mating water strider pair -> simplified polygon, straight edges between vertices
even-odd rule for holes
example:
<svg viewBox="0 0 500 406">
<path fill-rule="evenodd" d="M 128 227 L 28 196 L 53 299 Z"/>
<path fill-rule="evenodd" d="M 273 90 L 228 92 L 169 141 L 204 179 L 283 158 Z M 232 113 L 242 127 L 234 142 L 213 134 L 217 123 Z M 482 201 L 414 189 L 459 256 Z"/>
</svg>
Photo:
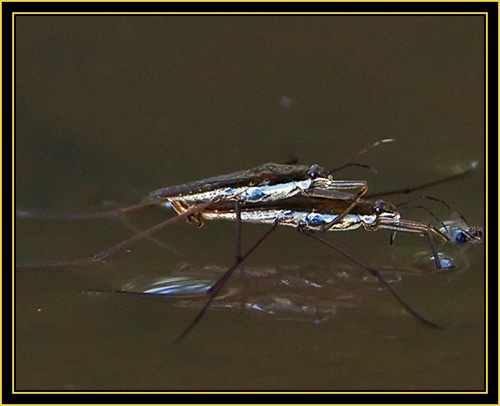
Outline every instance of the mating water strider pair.
<svg viewBox="0 0 500 406">
<path fill-rule="evenodd" d="M 392 230 L 391 241 L 397 231 L 418 234 L 428 239 L 436 268 L 445 268 L 449 266 L 440 259 L 434 238 L 457 244 L 471 244 L 483 241 L 483 228 L 469 226 L 463 217 L 458 220 L 440 221 L 440 229 L 429 224 L 402 218 L 396 206 L 377 198 L 383 195 L 407 193 L 459 178 L 476 168 L 474 164 L 467 170 L 455 175 L 419 186 L 378 194 L 367 195 L 368 187 L 367 182 L 362 180 L 334 180 L 333 173 L 349 165 L 366 166 L 352 163 L 329 171 L 317 165 L 310 166 L 269 163 L 250 169 L 157 190 L 152 192 L 145 203 L 95 214 L 68 216 L 64 218 L 80 218 L 116 216 L 151 205 L 162 205 L 173 208 L 178 215 L 90 257 L 66 261 L 54 261 L 18 264 L 18 266 L 60 266 L 99 261 L 118 250 L 152 234 L 165 227 L 184 218 L 200 227 L 204 220 L 223 219 L 237 221 L 238 233 L 236 260 L 216 283 L 208 289 L 208 300 L 198 315 L 179 337 L 183 338 L 200 319 L 227 280 L 238 266 L 280 225 L 296 228 L 300 233 L 317 240 L 330 247 L 367 270 L 388 290 L 409 313 L 424 324 L 435 327 L 434 323 L 424 318 L 407 304 L 384 279 L 377 270 L 335 244 L 323 238 L 320 234 L 327 231 L 345 231 L 361 228 L 371 231 Z M 241 252 L 241 226 L 243 222 L 266 224 L 271 227 L 245 252 Z M 389 139 L 379 141 L 361 152 L 383 143 L 393 141 Z M 18 212 L 18 217 L 30 217 L 30 213 Z M 446 204 L 438 199 L 429 198 Z"/>
</svg>

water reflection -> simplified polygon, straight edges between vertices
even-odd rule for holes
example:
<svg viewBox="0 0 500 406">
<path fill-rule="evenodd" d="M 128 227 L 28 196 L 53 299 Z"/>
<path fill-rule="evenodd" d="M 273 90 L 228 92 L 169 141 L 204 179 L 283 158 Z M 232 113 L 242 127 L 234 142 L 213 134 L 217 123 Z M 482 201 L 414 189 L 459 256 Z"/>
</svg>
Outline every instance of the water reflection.
<svg viewBox="0 0 500 406">
<path fill-rule="evenodd" d="M 376 278 L 350 264 L 331 263 L 327 265 L 310 265 L 306 267 L 297 265 L 261 266 L 245 266 L 229 280 L 209 307 L 214 310 L 229 310 L 267 315 L 282 320 L 301 320 L 319 323 L 334 317 L 342 310 L 361 306 L 364 299 L 385 290 Z M 139 277 L 132 280 L 113 292 L 137 295 L 163 297 L 173 301 L 175 307 L 201 309 L 208 297 L 207 291 L 223 274 L 227 268 L 221 265 L 202 265 L 183 262 L 167 276 L 158 278 Z M 427 251 L 427 269 L 417 266 L 411 269 L 379 269 L 385 280 L 395 287 L 407 277 L 421 277 L 433 271 L 433 263 Z M 454 259 L 450 256 L 440 253 L 443 259 L 451 263 Z M 419 260 L 424 261 L 423 254 Z"/>
</svg>

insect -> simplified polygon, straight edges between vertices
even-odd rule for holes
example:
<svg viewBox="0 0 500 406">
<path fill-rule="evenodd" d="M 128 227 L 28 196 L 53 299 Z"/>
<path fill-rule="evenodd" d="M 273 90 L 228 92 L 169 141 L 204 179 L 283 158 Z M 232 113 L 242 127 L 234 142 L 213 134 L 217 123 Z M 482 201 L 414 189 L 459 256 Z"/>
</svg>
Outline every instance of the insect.
<svg viewBox="0 0 500 406">
<path fill-rule="evenodd" d="M 120 249 L 150 235 L 174 222 L 184 219 L 200 227 L 205 220 L 223 219 L 237 221 L 238 235 L 235 262 L 226 271 L 207 291 L 209 298 L 197 316 L 177 339 L 182 339 L 199 321 L 224 284 L 241 263 L 280 225 L 292 227 L 304 235 L 314 239 L 331 248 L 365 269 L 378 280 L 411 315 L 424 324 L 433 327 L 438 326 L 423 317 L 402 299 L 376 269 L 365 263 L 336 244 L 319 235 L 328 231 L 347 231 L 362 227 L 367 231 L 386 230 L 413 233 L 426 237 L 429 243 L 436 268 L 443 268 L 434 239 L 464 244 L 482 241 L 484 231 L 478 227 L 470 227 L 464 222 L 443 222 L 441 230 L 425 223 L 403 219 L 396 206 L 377 198 L 381 194 L 367 195 L 368 187 L 367 182 L 362 180 L 335 180 L 332 173 L 340 169 L 328 170 L 318 165 L 307 166 L 268 163 L 254 168 L 152 191 L 144 203 L 115 210 L 98 213 L 92 217 L 119 215 L 151 205 L 162 205 L 174 209 L 178 215 L 162 222 L 90 257 L 66 261 L 53 261 L 23 264 L 19 266 L 52 266 L 71 265 L 99 261 Z M 271 226 L 245 253 L 241 249 L 241 225 L 244 221 Z M 424 185 L 387 193 L 406 193 L 461 177 L 474 168 Z M 30 215 L 20 212 L 21 217 Z M 77 218 L 85 218 L 84 214 Z"/>
</svg>

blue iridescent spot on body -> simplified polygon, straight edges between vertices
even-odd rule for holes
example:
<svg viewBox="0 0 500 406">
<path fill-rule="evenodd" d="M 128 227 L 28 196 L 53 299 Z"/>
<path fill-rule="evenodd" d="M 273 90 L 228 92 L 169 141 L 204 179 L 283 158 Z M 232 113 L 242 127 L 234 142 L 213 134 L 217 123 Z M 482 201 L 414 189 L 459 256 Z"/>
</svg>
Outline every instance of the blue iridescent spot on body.
<svg viewBox="0 0 500 406">
<path fill-rule="evenodd" d="M 233 196 L 235 192 L 234 191 L 232 188 L 227 188 L 220 192 L 219 191 L 219 196 L 225 198 L 229 198 Z"/>
<path fill-rule="evenodd" d="M 311 226 L 318 226 L 322 225 L 326 223 L 326 221 L 323 215 L 316 213 L 312 213 L 308 214 L 304 220 L 305 220 L 306 225 Z"/>
<path fill-rule="evenodd" d="M 280 220 L 285 221 L 289 221 L 293 220 L 295 216 L 293 211 L 289 210 L 282 212 Z"/>
<path fill-rule="evenodd" d="M 240 197 L 244 200 L 257 200 L 261 198 L 265 195 L 262 189 L 255 187 L 251 187 L 246 190 Z"/>
</svg>

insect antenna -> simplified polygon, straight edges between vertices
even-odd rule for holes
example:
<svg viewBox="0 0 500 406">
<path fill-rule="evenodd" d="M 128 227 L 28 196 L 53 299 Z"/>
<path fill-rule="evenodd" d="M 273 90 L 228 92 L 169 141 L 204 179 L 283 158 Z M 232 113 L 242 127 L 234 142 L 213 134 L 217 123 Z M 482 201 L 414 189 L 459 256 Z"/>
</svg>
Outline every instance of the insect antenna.
<svg viewBox="0 0 500 406">
<path fill-rule="evenodd" d="M 434 197 L 425 195 L 423 195 L 404 201 L 395 205 L 398 208 L 402 208 L 407 209 L 411 208 L 424 210 L 431 216 L 447 231 L 448 229 L 445 223 L 436 216 L 431 210 L 426 207 L 422 205 L 409 205 L 409 203 L 415 202 L 419 200 L 423 200 L 426 199 L 441 203 L 443 205 L 447 208 L 448 211 L 452 212 L 451 207 L 442 200 Z"/>
<path fill-rule="evenodd" d="M 424 210 L 441 224 L 446 233 L 448 233 L 448 229 L 445 223 L 443 222 L 428 209 L 427 207 L 419 205 L 414 205 L 416 206 L 409 206 L 405 208 L 413 208 L 422 209 Z M 438 230 L 434 227 L 430 225 L 429 224 L 429 228 L 430 228 L 435 232 L 445 239 L 449 241 L 449 238 L 447 234 L 445 234 Z M 391 247 L 394 243 L 397 232 L 397 231 L 393 231 L 390 236 L 390 243 Z"/>
<path fill-rule="evenodd" d="M 414 206 L 406 206 L 410 203 L 420 200 L 428 199 L 442 204 L 444 206 L 451 212 L 452 210 L 450 206 L 444 201 L 441 199 L 426 195 L 421 195 L 414 198 L 401 202 L 396 205 L 396 207 L 405 207 L 403 206 L 412 207 L 416 207 Z"/>
<path fill-rule="evenodd" d="M 471 227 L 463 215 L 452 210 L 451 207 L 442 200 L 431 196 L 424 195 L 408 200 L 398 204 L 396 207 L 409 208 L 416 208 L 425 210 L 438 222 L 441 224 L 443 232 L 438 232 L 447 238 L 447 240 L 451 240 L 451 232 L 450 227 L 453 227 L 453 222 L 441 221 L 433 212 L 423 205 L 409 205 L 409 203 L 420 200 L 426 199 L 438 202 L 445 206 L 448 211 L 453 214 L 458 215 L 463 224 L 460 228 L 466 240 L 475 241 L 481 239 L 482 228 L 478 227 Z M 391 244 L 394 239 L 395 238 L 391 237 Z"/>
<path fill-rule="evenodd" d="M 364 168 L 369 170 L 370 171 L 375 175 L 379 173 L 377 169 L 369 165 L 360 163 L 350 162 L 352 163 L 347 163 L 341 166 L 335 168 L 328 171 L 329 174 L 332 174 L 348 167 L 354 166 Z"/>
<path fill-rule="evenodd" d="M 307 230 L 299 229 L 301 233 L 318 241 L 337 251 L 338 252 L 367 270 L 371 275 L 375 276 L 378 280 L 392 295 L 400 304 L 408 312 L 416 319 L 420 322 L 430 327 L 437 328 L 440 326 L 426 319 L 417 312 L 399 296 L 385 279 L 380 275 L 379 271 L 363 262 L 337 245 Z"/>
<path fill-rule="evenodd" d="M 342 165 L 329 170 L 329 174 L 331 174 L 347 167 L 354 166 L 362 167 L 368 169 L 376 174 L 379 172 L 373 167 L 365 164 L 356 163 L 351 161 L 363 154 L 376 147 L 383 144 L 392 142 L 395 140 L 391 138 L 389 139 L 383 139 L 376 142 L 369 146 L 370 147 L 365 148 L 352 156 L 348 161 L 348 162 Z"/>
<path fill-rule="evenodd" d="M 465 218 L 463 214 L 453 211 L 450 206 L 440 199 L 431 196 L 423 195 L 398 204 L 396 207 L 415 208 L 420 208 L 425 210 L 439 222 L 447 232 L 448 228 L 444 222 L 443 222 L 428 209 L 426 207 L 419 205 L 407 206 L 407 204 L 413 201 L 416 201 L 420 199 L 427 199 L 438 202 L 445 206 L 449 212 L 457 214 L 462 221 L 466 226 L 469 231 L 475 228 L 473 226 L 472 228 Z"/>
</svg>

